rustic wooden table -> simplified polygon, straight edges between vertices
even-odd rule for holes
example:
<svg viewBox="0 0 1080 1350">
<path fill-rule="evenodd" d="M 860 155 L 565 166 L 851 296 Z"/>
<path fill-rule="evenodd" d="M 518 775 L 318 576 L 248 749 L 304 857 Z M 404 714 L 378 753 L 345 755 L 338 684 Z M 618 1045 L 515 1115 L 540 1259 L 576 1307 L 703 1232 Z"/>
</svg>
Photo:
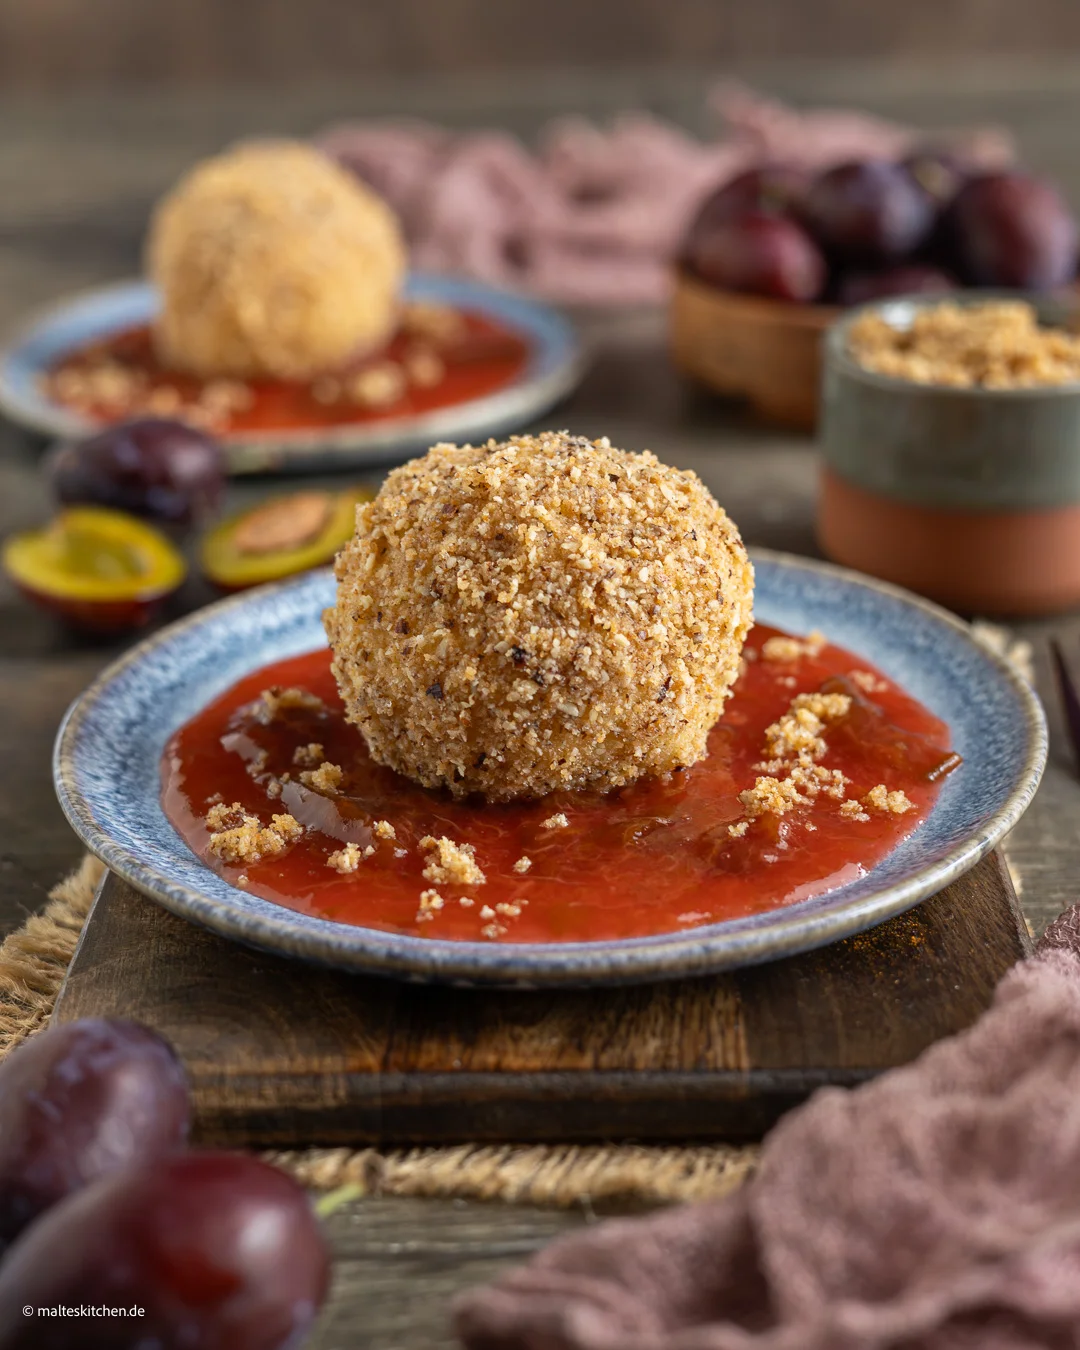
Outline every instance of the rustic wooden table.
<svg viewBox="0 0 1080 1350">
<path fill-rule="evenodd" d="M 704 75 L 681 71 L 616 75 L 515 75 L 513 83 L 451 81 L 222 92 L 117 94 L 0 102 L 0 337 L 28 311 L 79 288 L 136 273 L 146 211 L 157 194 L 191 161 L 239 135 L 272 131 L 302 134 L 342 116 L 405 113 L 466 125 L 499 124 L 528 136 L 551 114 L 573 110 L 601 116 L 626 105 L 643 104 L 703 131 Z M 687 389 L 665 359 L 663 315 L 584 316 L 596 358 L 580 390 L 554 417 L 555 422 L 631 449 L 651 448 L 678 466 L 696 470 L 730 511 L 751 543 L 814 555 L 813 514 L 816 460 L 812 442 L 754 426 L 738 410 Z M 418 1350 L 452 1344 L 445 1323 L 446 1296 L 525 1256 L 553 1235 L 591 1216 L 463 1203 L 371 1199 L 346 1207 L 330 1220 L 338 1259 L 332 1306 L 311 1345 L 319 1350 Z M 0 738 L 7 768 L 0 783 L 0 935 L 40 907 L 52 883 L 76 862 L 80 850 L 52 797 L 49 762 L 52 739 L 63 709 L 119 648 L 76 642 L 0 582 Z M 1042 62 L 1038 66 L 952 70 L 822 66 L 760 72 L 764 88 L 797 101 L 855 104 L 926 127 L 996 121 L 1014 129 L 1025 161 L 1058 177 L 1080 208 L 1080 167 L 1072 131 L 1080 111 L 1080 66 Z M 1077 897 L 1075 879 L 1080 868 L 1080 791 L 1050 680 L 1046 642 L 1051 633 L 1080 649 L 1080 615 L 1014 626 L 1034 646 L 1038 683 L 1052 723 L 1051 758 L 1043 786 L 1008 847 L 1028 921 L 1036 930 Z M 0 535 L 41 520 L 49 508 L 39 465 L 41 446 L 11 427 L 0 428 Z M 236 505 L 267 491 L 266 481 L 237 483 L 231 492 Z M 183 595 L 181 609 L 209 598 L 194 582 Z"/>
</svg>

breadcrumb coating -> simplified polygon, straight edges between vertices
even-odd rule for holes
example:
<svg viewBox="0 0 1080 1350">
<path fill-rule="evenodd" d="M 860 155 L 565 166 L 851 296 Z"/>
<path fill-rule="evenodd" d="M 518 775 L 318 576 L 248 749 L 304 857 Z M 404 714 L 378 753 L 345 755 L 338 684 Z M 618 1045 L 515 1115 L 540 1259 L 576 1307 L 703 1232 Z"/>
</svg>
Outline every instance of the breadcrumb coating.
<svg viewBox="0 0 1080 1350">
<path fill-rule="evenodd" d="M 337 558 L 338 603 L 323 616 L 334 655 L 333 668 L 349 718 L 362 732 L 374 759 L 429 787 L 445 786 L 458 797 L 477 791 L 493 801 L 542 796 L 558 788 L 613 787 L 692 763 L 704 756 L 708 731 L 719 717 L 735 677 L 752 610 L 753 572 L 736 528 L 695 475 L 665 467 L 650 453 L 632 454 L 567 433 L 545 433 L 477 447 L 442 445 L 390 474 L 376 500 L 357 509 L 357 534 Z"/>
<path fill-rule="evenodd" d="M 315 149 L 299 142 L 269 141 L 244 144 L 195 166 L 159 204 L 150 223 L 146 266 L 161 295 L 162 309 L 154 333 L 159 355 L 168 367 L 201 376 L 265 377 L 302 380 L 336 368 L 383 343 L 394 327 L 405 266 L 405 251 L 398 222 L 384 201 Z"/>
</svg>

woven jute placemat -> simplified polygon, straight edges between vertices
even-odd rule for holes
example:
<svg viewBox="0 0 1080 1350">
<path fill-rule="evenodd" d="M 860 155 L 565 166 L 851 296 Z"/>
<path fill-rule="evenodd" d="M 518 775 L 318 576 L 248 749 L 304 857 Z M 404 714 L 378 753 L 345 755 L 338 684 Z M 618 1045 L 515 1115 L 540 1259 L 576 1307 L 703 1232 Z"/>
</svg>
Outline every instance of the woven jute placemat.
<svg viewBox="0 0 1080 1350">
<path fill-rule="evenodd" d="M 424 1197 L 460 1197 L 562 1207 L 600 1203 L 656 1204 L 719 1197 L 738 1187 L 753 1172 L 758 1148 L 717 1144 L 686 1147 L 631 1145 L 462 1145 L 450 1147 L 402 1149 L 313 1149 L 265 1155 L 315 1190 L 331 1190 L 350 1185 L 359 1193 Z M 104 870 L 98 860 L 86 857 L 79 869 L 55 888 L 45 909 L 0 944 L 0 1058 L 47 1025 Z"/>
</svg>

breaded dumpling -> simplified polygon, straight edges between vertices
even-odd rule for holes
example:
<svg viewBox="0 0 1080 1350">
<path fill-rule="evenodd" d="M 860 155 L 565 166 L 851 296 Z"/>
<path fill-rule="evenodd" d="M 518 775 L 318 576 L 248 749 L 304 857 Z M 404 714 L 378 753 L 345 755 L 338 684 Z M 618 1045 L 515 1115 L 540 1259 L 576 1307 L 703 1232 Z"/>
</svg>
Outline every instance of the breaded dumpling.
<svg viewBox="0 0 1080 1350">
<path fill-rule="evenodd" d="M 390 474 L 375 500 L 358 508 L 356 535 L 337 558 L 338 598 L 323 617 L 334 653 L 333 666 L 349 719 L 361 730 L 374 759 L 429 787 L 446 786 L 457 796 L 479 791 L 492 801 L 541 796 L 556 789 L 611 788 L 699 760 L 736 675 L 752 612 L 753 571 L 737 529 L 694 473 L 671 470 L 649 453 L 633 454 L 564 433 L 545 433 L 477 447 L 442 444 Z"/>
<path fill-rule="evenodd" d="M 170 367 L 204 377 L 224 376 L 305 379 L 335 368 L 381 344 L 393 331 L 407 258 L 397 220 L 385 202 L 317 150 L 300 142 L 247 143 L 196 166 L 159 204 L 152 218 L 147 247 L 147 268 L 161 295 L 162 310 L 154 331 L 159 357 Z"/>
</svg>

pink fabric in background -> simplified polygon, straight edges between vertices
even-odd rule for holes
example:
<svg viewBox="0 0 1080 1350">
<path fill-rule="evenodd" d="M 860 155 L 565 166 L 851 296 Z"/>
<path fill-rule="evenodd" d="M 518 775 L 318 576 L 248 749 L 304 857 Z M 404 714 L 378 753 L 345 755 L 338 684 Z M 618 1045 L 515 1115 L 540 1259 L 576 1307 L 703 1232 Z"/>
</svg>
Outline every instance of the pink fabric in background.
<svg viewBox="0 0 1080 1350">
<path fill-rule="evenodd" d="M 1077 905 L 1049 929 L 1035 957 L 1014 967 L 1000 983 L 990 1010 L 967 1032 L 939 1043 L 913 1063 L 853 1091 L 825 1089 L 775 1127 L 765 1142 L 760 1170 L 740 1193 L 718 1202 L 674 1209 L 643 1219 L 608 1222 L 560 1241 L 491 1287 L 471 1292 L 457 1302 L 457 1328 L 468 1350 L 1073 1350 L 1080 1345 L 1080 909 Z"/>
<path fill-rule="evenodd" d="M 670 288 L 670 261 L 697 204 L 713 188 L 751 165 L 777 161 L 817 169 L 858 157 L 899 157 L 928 135 L 856 112 L 796 112 L 741 89 L 724 86 L 709 99 L 724 123 L 725 134 L 709 144 L 645 113 L 625 113 L 604 129 L 572 117 L 549 126 L 535 153 L 502 131 L 453 133 L 422 123 L 356 123 L 329 128 L 315 142 L 385 196 L 402 218 L 416 268 L 463 273 L 494 284 L 525 290 L 556 303 L 595 305 L 660 303 Z M 995 130 L 947 135 L 947 141 L 976 163 L 996 166 L 1011 158 L 1009 139 Z"/>
</svg>

